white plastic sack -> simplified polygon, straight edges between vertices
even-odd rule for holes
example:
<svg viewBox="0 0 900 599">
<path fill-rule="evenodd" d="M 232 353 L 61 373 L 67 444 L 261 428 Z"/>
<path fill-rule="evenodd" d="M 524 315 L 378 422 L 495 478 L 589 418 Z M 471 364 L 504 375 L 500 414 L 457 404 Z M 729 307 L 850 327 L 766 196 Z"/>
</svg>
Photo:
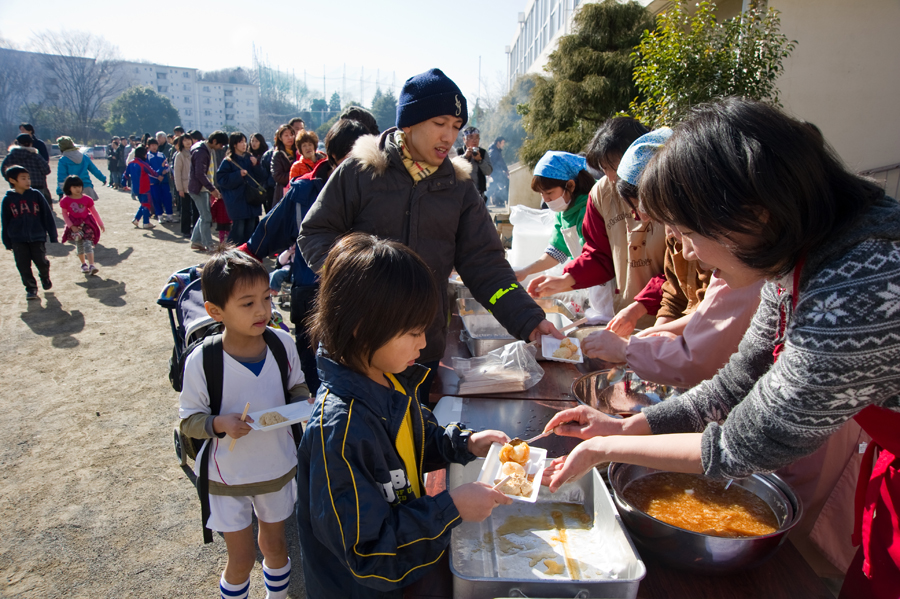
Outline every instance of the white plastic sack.
<svg viewBox="0 0 900 599">
<path fill-rule="evenodd" d="M 491 393 L 524 391 L 536 385 L 542 379 L 544 372 L 536 358 L 537 352 L 536 347 L 527 345 L 522 341 L 517 341 L 475 358 L 452 357 L 453 367 L 460 379 L 458 395 L 477 395 Z"/>
<path fill-rule="evenodd" d="M 510 222 L 513 226 L 512 247 L 508 255 L 509 263 L 515 268 L 527 266 L 541 257 L 548 245 L 554 230 L 555 222 L 554 213 L 549 210 L 542 210 L 530 208 L 526 206 L 518 205 L 510 208 Z"/>
</svg>

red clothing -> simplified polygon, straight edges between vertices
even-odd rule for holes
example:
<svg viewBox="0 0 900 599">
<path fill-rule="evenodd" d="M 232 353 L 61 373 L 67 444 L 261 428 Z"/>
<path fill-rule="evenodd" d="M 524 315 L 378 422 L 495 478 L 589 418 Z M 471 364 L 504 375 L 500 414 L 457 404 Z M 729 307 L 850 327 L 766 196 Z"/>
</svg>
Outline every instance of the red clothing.
<svg viewBox="0 0 900 599">
<path fill-rule="evenodd" d="M 860 547 L 847 573 L 841 592 L 841 598 L 864 597 L 874 599 L 895 599 L 900 596 L 900 528 L 897 523 L 900 512 L 900 462 L 896 459 L 900 454 L 900 413 L 876 406 L 870 405 L 854 417 L 855 421 L 872 437 L 861 466 L 856 498 L 856 520 L 852 542 Z"/>
<path fill-rule="evenodd" d="M 75 199 L 65 195 L 59 203 L 66 226 L 62 239 L 63 244 L 74 237 L 72 227 L 82 227 L 82 238 L 96 244 L 100 238 L 100 225 L 102 225 L 99 215 L 95 218 L 94 200 L 87 195 L 83 195 L 80 199 Z"/>
<path fill-rule="evenodd" d="M 649 315 L 657 315 L 661 305 L 663 292 L 662 292 L 666 279 L 665 275 L 661 273 L 653 277 L 639 294 L 635 296 L 634 301 L 643 304 Z"/>
<path fill-rule="evenodd" d="M 228 224 L 232 222 L 228 215 L 224 200 L 217 198 L 213 198 L 210 209 L 212 219 L 217 225 Z"/>
<path fill-rule="evenodd" d="M 615 272 L 609 238 L 606 231 L 606 224 L 600 214 L 593 206 L 593 202 L 589 201 L 586 209 L 582 226 L 582 231 L 584 242 L 581 255 L 576 257 L 563 268 L 563 272 L 572 276 L 575 280 L 574 289 L 582 289 L 605 283 L 615 277 Z"/>
</svg>

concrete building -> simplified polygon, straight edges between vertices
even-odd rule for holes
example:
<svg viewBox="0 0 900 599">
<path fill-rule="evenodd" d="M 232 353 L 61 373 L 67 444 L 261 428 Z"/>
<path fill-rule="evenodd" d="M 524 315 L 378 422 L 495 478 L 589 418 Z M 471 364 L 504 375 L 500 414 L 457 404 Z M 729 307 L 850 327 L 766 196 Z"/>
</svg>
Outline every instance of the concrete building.
<svg viewBox="0 0 900 599">
<path fill-rule="evenodd" d="M 131 86 L 148 86 L 171 100 L 181 116 L 181 124 L 187 129 L 197 129 L 206 134 L 218 129 L 230 129 L 239 130 L 249 135 L 257 131 L 259 119 L 259 95 L 258 86 L 200 80 L 197 69 L 144 63 L 123 62 L 123 72 Z"/>
<path fill-rule="evenodd" d="M 816 124 L 825 137 L 851 170 L 869 175 L 881 181 L 890 195 L 900 196 L 900 115 L 893 104 L 900 93 L 900 73 L 893 62 L 900 53 L 900 36 L 896 35 L 896 25 L 900 20 L 900 4 L 895 0 L 819 0 L 813 3 L 796 0 L 763 0 L 764 4 L 781 12 L 781 32 L 797 43 L 795 50 L 784 62 L 784 72 L 778 80 L 780 102 L 789 114 Z M 519 14 L 517 32 L 507 50 L 509 87 L 522 74 L 541 73 L 560 37 L 571 32 L 573 16 L 581 6 L 591 0 L 525 0 L 525 11 Z M 720 0 L 717 4 L 720 19 L 731 19 L 749 6 L 749 0 Z M 673 4 L 670 0 L 637 0 L 656 16 Z"/>
</svg>

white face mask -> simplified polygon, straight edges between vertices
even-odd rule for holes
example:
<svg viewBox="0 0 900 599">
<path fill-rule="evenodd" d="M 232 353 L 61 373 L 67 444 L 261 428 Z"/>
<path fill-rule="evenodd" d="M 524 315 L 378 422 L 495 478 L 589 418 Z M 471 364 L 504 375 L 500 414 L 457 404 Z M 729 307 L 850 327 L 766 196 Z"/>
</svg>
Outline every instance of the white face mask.
<svg viewBox="0 0 900 599">
<path fill-rule="evenodd" d="M 558 198 L 552 200 L 544 200 L 547 205 L 552 211 L 557 212 L 561 212 L 565 211 L 569 203 L 566 199 L 565 190 Z"/>
</svg>

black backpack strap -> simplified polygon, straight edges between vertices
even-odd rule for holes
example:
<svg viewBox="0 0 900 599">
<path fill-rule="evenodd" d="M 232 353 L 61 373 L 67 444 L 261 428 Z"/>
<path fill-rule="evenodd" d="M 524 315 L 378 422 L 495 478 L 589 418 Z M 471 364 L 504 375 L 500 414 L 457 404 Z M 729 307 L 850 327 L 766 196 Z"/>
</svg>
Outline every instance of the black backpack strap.
<svg viewBox="0 0 900 599">
<path fill-rule="evenodd" d="M 215 334 L 205 338 L 202 346 L 204 371 L 207 383 L 211 415 L 219 415 L 221 410 L 224 372 L 224 354 L 221 334 Z M 209 458 L 214 439 L 210 439 L 206 444 L 205 449 L 199 457 L 200 461 L 200 473 L 197 480 L 197 489 L 201 504 L 201 511 L 204 543 L 211 543 L 213 539 L 211 530 L 207 528 L 206 524 L 210 517 L 209 490 Z"/>
<path fill-rule="evenodd" d="M 263 337 L 268 347 L 272 352 L 279 367 L 284 392 L 285 404 L 293 403 L 290 394 L 288 379 L 290 368 L 287 353 L 277 334 L 271 329 L 267 327 L 264 332 Z M 298 424 L 292 424 L 291 429 L 294 440 L 298 445 L 303 432 L 302 427 Z"/>
<path fill-rule="evenodd" d="M 287 353 L 283 344 L 276 333 L 271 329 L 267 327 L 263 333 L 263 337 L 269 349 L 273 354 L 279 367 L 285 398 L 285 403 L 289 404 L 291 401 L 288 384 L 288 379 L 290 368 Z"/>
</svg>

